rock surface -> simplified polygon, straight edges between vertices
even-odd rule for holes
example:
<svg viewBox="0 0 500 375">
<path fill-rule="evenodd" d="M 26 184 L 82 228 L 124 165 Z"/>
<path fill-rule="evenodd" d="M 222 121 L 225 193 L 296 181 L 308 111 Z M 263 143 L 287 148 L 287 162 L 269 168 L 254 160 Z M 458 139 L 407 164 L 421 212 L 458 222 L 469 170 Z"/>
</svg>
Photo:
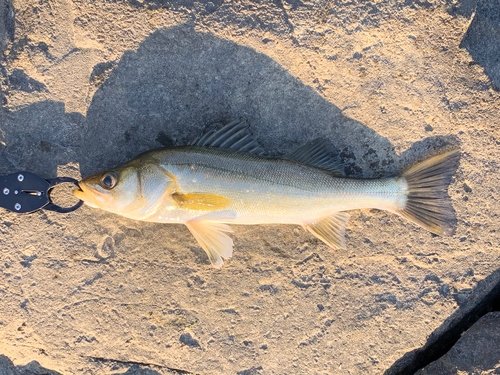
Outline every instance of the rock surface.
<svg viewBox="0 0 500 375">
<path fill-rule="evenodd" d="M 214 270 L 185 227 L 137 222 L 86 207 L 66 215 L 42 211 L 25 217 L 3 211 L 0 223 L 0 352 L 11 361 L 4 371 L 35 361 L 48 370 L 71 374 L 122 373 L 379 374 L 462 318 L 500 279 L 500 258 L 499 97 L 487 75 L 460 44 L 470 22 L 472 2 L 371 1 L 355 2 L 266 1 L 252 2 L 134 0 L 118 1 L 53 0 L 36 2 L 2 0 L 0 6 L 2 57 L 2 110 L 0 114 L 0 174 L 26 169 L 47 177 L 89 175 L 155 147 L 186 144 L 202 132 L 237 118 L 244 118 L 266 151 L 279 156 L 317 137 L 329 140 L 352 177 L 392 176 L 406 166 L 449 147 L 461 147 L 462 160 L 449 190 L 459 220 L 455 236 L 440 239 L 393 215 L 375 210 L 353 212 L 347 229 L 347 251 L 334 252 L 302 230 L 292 226 L 235 226 L 235 255 L 221 270 Z M 71 203 L 67 189 L 61 188 L 56 198 Z"/>
<path fill-rule="evenodd" d="M 473 59 L 483 67 L 485 72 L 491 79 L 495 85 L 496 89 L 500 89 L 500 0 L 483 0 L 478 3 L 474 17 L 461 43 L 461 47 L 466 48 L 471 55 Z"/>
<path fill-rule="evenodd" d="M 30 362 L 25 365 L 15 366 L 9 358 L 3 355 L 0 355 L 0 375 L 59 375 L 59 373 L 42 367 L 38 362 L 34 361 Z"/>
<path fill-rule="evenodd" d="M 415 375 L 443 375 L 459 373 L 475 374 L 479 375 L 494 374 L 500 373 L 500 312 L 493 312 L 484 316 L 478 321 L 467 331 L 463 335 L 450 351 L 438 360 L 430 364 L 423 369 L 419 370 Z"/>
</svg>

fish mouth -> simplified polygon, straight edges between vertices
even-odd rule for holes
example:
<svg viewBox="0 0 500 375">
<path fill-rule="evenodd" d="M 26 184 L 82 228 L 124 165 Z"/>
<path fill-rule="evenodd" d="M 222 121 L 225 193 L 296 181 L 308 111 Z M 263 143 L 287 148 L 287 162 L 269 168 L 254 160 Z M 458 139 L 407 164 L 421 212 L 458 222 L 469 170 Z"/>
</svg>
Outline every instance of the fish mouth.
<svg viewBox="0 0 500 375">
<path fill-rule="evenodd" d="M 89 198 L 84 189 L 85 184 L 81 181 L 76 184 L 76 186 L 77 188 L 73 190 L 73 195 L 77 198 L 87 203 L 87 202 L 89 199 Z"/>
<path fill-rule="evenodd" d="M 83 182 L 81 181 L 77 182 L 75 182 L 74 185 L 75 185 L 77 189 L 73 190 L 76 191 L 83 191 L 80 186 L 80 184 Z"/>
<path fill-rule="evenodd" d="M 73 195 L 77 198 L 85 202 L 85 204 L 91 207 L 96 208 L 100 207 L 96 204 L 99 202 L 98 195 L 103 195 L 96 190 L 86 185 L 83 181 L 79 181 L 77 185 L 77 189 L 73 190 Z"/>
</svg>

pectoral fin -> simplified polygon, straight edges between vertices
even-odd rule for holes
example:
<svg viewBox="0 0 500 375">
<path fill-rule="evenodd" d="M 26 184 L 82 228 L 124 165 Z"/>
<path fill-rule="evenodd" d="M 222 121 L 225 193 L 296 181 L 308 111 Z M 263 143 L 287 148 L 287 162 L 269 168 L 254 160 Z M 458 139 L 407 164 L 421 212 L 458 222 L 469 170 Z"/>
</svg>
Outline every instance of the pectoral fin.
<svg viewBox="0 0 500 375">
<path fill-rule="evenodd" d="M 222 210 L 228 207 L 231 203 L 231 199 L 220 195 L 212 194 L 196 193 L 184 194 L 178 193 L 174 193 L 172 196 L 179 206 L 182 208 L 190 210 L 213 211 L 217 211 Z"/>
<path fill-rule="evenodd" d="M 349 213 L 343 212 L 338 212 L 332 215 L 322 218 L 312 223 L 308 223 L 303 225 L 304 228 L 331 247 L 335 249 L 346 249 L 345 240 L 345 234 L 346 224 L 350 217 Z"/>
<path fill-rule="evenodd" d="M 218 268 L 222 266 L 223 262 L 222 258 L 229 259 L 232 255 L 233 243 L 232 239 L 224 232 L 232 232 L 231 228 L 228 225 L 220 223 L 207 221 L 191 221 L 186 223 L 187 228 L 189 229 L 200 245 L 206 252 L 211 262 L 212 266 Z"/>
</svg>

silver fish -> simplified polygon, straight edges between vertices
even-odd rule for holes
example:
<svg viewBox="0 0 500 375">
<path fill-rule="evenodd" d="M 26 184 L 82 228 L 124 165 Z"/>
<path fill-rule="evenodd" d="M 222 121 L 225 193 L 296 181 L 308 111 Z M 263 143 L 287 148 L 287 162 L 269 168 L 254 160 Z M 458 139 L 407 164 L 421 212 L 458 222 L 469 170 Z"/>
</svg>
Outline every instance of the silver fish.
<svg viewBox="0 0 500 375">
<path fill-rule="evenodd" d="M 448 235 L 454 232 L 454 212 L 446 192 L 449 181 L 458 164 L 460 152 L 455 150 L 430 158 L 407 169 L 398 177 L 375 179 L 356 179 L 343 177 L 342 165 L 332 160 L 326 142 L 318 140 L 308 144 L 284 158 L 268 157 L 252 136 L 244 123 L 234 122 L 215 132 L 208 133 L 189 146 L 158 149 L 147 152 L 111 170 L 95 174 L 82 180 L 74 194 L 88 205 L 134 219 L 152 222 L 185 224 L 208 255 L 213 267 L 221 267 L 224 259 L 232 257 L 233 241 L 226 233 L 232 232 L 228 224 L 299 224 L 334 249 L 345 249 L 344 231 L 350 215 L 345 211 L 357 209 L 376 208 L 393 212 L 436 234 Z"/>
</svg>

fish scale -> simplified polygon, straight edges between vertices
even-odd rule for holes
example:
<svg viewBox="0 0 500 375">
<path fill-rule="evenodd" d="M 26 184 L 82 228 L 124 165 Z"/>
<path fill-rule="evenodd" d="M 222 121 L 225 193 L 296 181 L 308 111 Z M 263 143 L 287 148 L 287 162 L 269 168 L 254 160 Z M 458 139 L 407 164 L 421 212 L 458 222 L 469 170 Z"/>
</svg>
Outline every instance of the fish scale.
<svg viewBox="0 0 500 375">
<path fill-rule="evenodd" d="M 210 147 L 196 148 L 189 147 L 160 151 L 154 156 L 159 164 L 175 176 L 178 191 L 185 194 L 215 192 L 231 199 L 232 203 L 227 209 L 235 212 L 235 217 L 221 221 L 237 224 L 272 224 L 279 223 L 302 224 L 309 218 L 322 217 L 334 212 L 365 208 L 375 208 L 396 210 L 404 206 L 406 184 L 399 182 L 397 178 L 371 180 L 336 178 L 326 171 L 292 160 L 265 157 Z M 147 221 L 167 222 L 172 219 L 165 219 L 165 211 L 160 211 Z M 190 218 L 183 213 L 183 219 L 194 219 L 204 215 L 204 212 L 193 211 Z"/>
</svg>

